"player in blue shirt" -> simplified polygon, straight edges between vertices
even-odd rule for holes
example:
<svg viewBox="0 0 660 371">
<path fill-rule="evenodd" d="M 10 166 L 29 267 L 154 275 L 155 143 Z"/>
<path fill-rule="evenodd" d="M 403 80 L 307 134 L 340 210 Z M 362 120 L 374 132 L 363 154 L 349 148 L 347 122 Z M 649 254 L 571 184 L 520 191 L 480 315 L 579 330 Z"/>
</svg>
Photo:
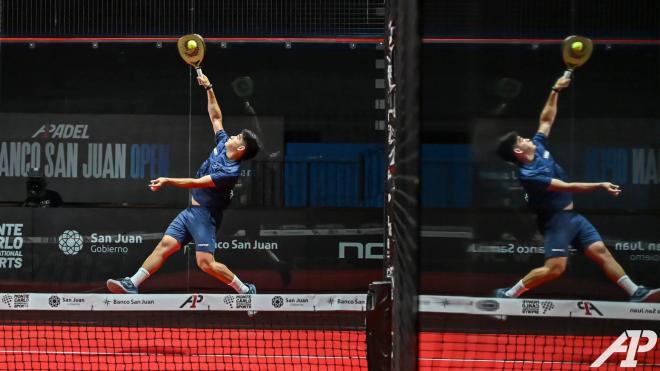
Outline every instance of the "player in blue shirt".
<svg viewBox="0 0 660 371">
<path fill-rule="evenodd" d="M 548 138 L 556 116 L 559 92 L 569 86 L 571 80 L 563 77 L 557 80 L 540 115 L 540 126 L 531 140 L 520 136 L 515 132 L 509 133 L 500 138 L 497 152 L 504 160 L 517 165 L 517 174 L 521 184 L 527 193 L 527 200 L 530 208 L 537 216 L 537 224 L 544 237 L 545 255 L 546 259 L 544 265 L 531 271 L 511 288 L 496 289 L 495 295 L 502 298 L 517 297 L 529 290 L 559 277 L 566 269 L 569 244 L 573 245 L 601 267 L 609 279 L 615 282 L 626 291 L 632 302 L 660 300 L 660 291 L 636 285 L 627 275 L 605 246 L 599 233 L 587 219 L 573 210 L 573 193 L 604 190 L 614 197 L 621 193 L 619 186 L 608 182 L 594 183 L 571 182 L 566 173 L 556 162 L 548 150 Z"/>
<path fill-rule="evenodd" d="M 152 191 L 158 191 L 162 186 L 169 185 L 182 188 L 192 188 L 191 206 L 182 211 L 170 224 L 160 242 L 138 270 L 133 276 L 115 280 L 110 278 L 107 282 L 107 288 L 114 293 L 125 293 L 134 294 L 138 293 L 138 286 L 161 267 L 168 257 L 192 240 L 196 243 L 196 263 L 203 271 L 232 287 L 237 293 L 256 294 L 255 285 L 243 282 L 222 263 L 215 261 L 213 253 L 216 247 L 216 231 L 221 222 L 223 210 L 230 202 L 232 189 L 240 177 L 240 162 L 254 157 L 260 149 L 258 139 L 255 134 L 246 129 L 239 134 L 230 137 L 223 129 L 222 114 L 211 84 L 205 75 L 198 77 L 198 83 L 207 91 L 208 111 L 215 136 L 216 144 L 211 153 L 198 170 L 194 178 L 160 178 L 152 180 L 149 186 Z"/>
</svg>

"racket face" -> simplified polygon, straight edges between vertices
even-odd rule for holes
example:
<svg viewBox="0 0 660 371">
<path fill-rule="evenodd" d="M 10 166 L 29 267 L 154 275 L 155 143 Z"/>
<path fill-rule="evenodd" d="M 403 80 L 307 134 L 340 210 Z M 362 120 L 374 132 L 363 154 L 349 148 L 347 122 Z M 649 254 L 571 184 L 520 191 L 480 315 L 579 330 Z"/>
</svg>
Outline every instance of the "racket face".
<svg viewBox="0 0 660 371">
<path fill-rule="evenodd" d="M 591 39 L 581 36 L 574 35 L 566 38 L 562 44 L 562 56 L 566 66 L 570 69 L 574 69 L 583 65 L 589 60 L 593 50 L 593 44 Z M 574 42 L 581 42 L 583 46 L 582 50 L 575 50 L 571 48 Z"/>
<path fill-rule="evenodd" d="M 187 63 L 195 67 L 199 67 L 204 57 L 205 51 L 205 44 L 203 39 L 200 35 L 196 34 L 190 34 L 182 36 L 178 39 L 177 44 L 177 48 L 182 59 Z M 194 40 L 197 46 L 193 49 L 188 49 L 187 45 L 190 40 Z"/>
</svg>

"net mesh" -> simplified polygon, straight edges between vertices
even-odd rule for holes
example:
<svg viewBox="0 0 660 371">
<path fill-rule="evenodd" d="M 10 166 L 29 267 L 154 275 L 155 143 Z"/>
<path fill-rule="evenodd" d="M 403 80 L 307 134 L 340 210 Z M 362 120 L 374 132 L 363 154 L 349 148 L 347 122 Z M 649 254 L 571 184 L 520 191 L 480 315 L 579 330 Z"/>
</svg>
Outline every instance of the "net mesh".
<svg viewBox="0 0 660 371">
<path fill-rule="evenodd" d="M 0 294 L 0 369 L 32 370 L 40 369 L 113 370 L 133 369 L 166 370 L 367 370 L 367 336 L 380 336 L 377 332 L 365 328 L 366 296 L 349 294 L 248 295 L 193 294 L 147 295 L 64 294 Z M 420 370 L 509 370 L 513 369 L 586 370 L 619 340 L 621 346 L 604 359 L 600 369 L 608 370 L 620 369 L 622 361 L 635 362 L 636 369 L 651 370 L 660 368 L 660 347 L 652 343 L 660 322 L 660 304 L 542 299 L 501 299 L 470 297 L 420 296 L 420 324 L 418 366 Z M 259 312 L 252 317 L 246 312 L 255 310 Z"/>
<path fill-rule="evenodd" d="M 255 370 L 328 369 L 356 370 L 367 369 L 364 323 L 364 296 L 348 295 L 281 295 L 114 295 L 5 294 L 0 322 L 0 368 L 21 370 L 48 369 L 78 369 L 111 370 L 125 369 L 166 370 Z M 248 316 L 247 310 L 259 310 L 255 316 Z"/>
</svg>

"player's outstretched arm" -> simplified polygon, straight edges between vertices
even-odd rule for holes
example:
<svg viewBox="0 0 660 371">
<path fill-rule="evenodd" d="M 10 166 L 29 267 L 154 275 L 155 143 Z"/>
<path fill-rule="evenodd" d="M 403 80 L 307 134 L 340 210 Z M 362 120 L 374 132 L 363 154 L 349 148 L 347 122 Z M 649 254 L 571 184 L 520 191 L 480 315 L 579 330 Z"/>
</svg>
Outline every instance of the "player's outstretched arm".
<svg viewBox="0 0 660 371">
<path fill-rule="evenodd" d="M 594 191 L 600 189 L 605 189 L 610 195 L 615 196 L 619 196 L 622 191 L 618 185 L 613 184 L 609 182 L 590 183 L 574 182 L 565 182 L 561 180 L 557 179 L 552 179 L 550 184 L 547 189 L 551 191 L 568 192 L 574 193 L 581 192 L 585 192 Z"/>
<path fill-rule="evenodd" d="M 551 129 L 556 117 L 559 92 L 569 86 L 571 79 L 560 77 L 555 83 L 552 89 L 540 116 L 538 132 L 542 133 L 547 137 L 549 136 Z"/>
<path fill-rule="evenodd" d="M 214 132 L 216 134 L 219 130 L 223 130 L 222 119 L 222 113 L 217 99 L 214 93 L 212 85 L 206 75 L 202 75 L 197 77 L 198 83 L 203 87 L 204 87 L 207 93 L 208 104 L 207 108 Z"/>
<path fill-rule="evenodd" d="M 215 186 L 215 184 L 209 175 L 199 178 L 171 178 L 161 177 L 150 181 L 149 187 L 152 191 L 156 191 L 160 189 L 163 185 L 169 185 L 174 186 L 180 188 L 210 188 Z"/>
</svg>

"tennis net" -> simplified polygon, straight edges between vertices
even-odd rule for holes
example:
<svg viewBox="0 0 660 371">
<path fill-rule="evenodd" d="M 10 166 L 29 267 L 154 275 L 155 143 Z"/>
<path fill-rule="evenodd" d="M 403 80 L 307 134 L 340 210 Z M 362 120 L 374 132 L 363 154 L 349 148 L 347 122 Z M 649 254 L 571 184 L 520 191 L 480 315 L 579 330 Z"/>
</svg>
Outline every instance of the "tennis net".
<svg viewBox="0 0 660 371">
<path fill-rule="evenodd" d="M 170 294 L 142 295 L 7 293 L 0 295 L 0 369 L 30 370 L 39 369 L 113 370 L 117 369 L 168 370 L 288 370 L 297 369 L 332 370 L 367 370 L 364 321 L 366 296 L 361 294 L 239 295 L 225 294 Z M 259 311 L 255 316 L 249 316 L 248 311 Z"/>
<path fill-rule="evenodd" d="M 638 370 L 660 369 L 660 347 L 655 340 L 660 328 L 660 304 L 573 300 L 535 299 L 504 299 L 421 295 L 419 299 L 420 332 L 419 337 L 419 370 L 533 370 L 559 370 L 618 369 L 627 361 Z"/>
<path fill-rule="evenodd" d="M 358 294 L 243 295 L 229 294 L 181 294 L 145 295 L 0 293 L 0 369 L 32 370 L 39 369 L 114 370 L 120 369 L 175 370 L 367 370 L 367 362 L 366 295 Z M 421 295 L 419 299 L 419 370 L 509 370 L 513 369 L 584 370 L 601 360 L 600 370 L 619 369 L 623 362 L 633 362 L 639 370 L 660 369 L 660 348 L 654 340 L 660 328 L 660 304 L 548 299 L 506 299 Z M 247 311 L 259 311 L 251 317 Z"/>
</svg>

